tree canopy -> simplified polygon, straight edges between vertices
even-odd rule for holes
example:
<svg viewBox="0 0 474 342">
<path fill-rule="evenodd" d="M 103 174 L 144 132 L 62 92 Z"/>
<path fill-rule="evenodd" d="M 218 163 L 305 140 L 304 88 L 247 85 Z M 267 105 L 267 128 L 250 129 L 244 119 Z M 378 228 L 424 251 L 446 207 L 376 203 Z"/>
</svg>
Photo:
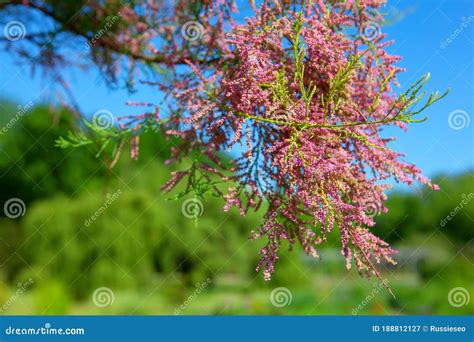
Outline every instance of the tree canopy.
<svg viewBox="0 0 474 342">
<path fill-rule="evenodd" d="M 423 87 L 429 78 L 429 73 L 400 94 L 396 93 L 397 75 L 404 70 L 396 65 L 399 58 L 386 52 L 390 43 L 381 31 L 383 17 L 380 13 L 385 0 L 250 1 L 242 5 L 251 7 L 251 14 L 243 21 L 238 19 L 239 5 L 229 0 L 156 1 L 89 1 L 84 5 L 72 2 L 15 0 L 1 2 L 0 7 L 4 18 L 17 18 L 7 24 L 4 45 L 21 62 L 49 73 L 70 94 L 61 72 L 65 66 L 98 66 L 111 86 L 124 84 L 131 89 L 137 81 L 148 85 L 165 94 L 162 103 L 132 103 L 146 108 L 135 116 L 115 117 L 106 111 L 100 112 L 58 141 L 59 147 L 76 147 L 97 144 L 109 170 L 115 166 L 126 142 L 130 144 L 131 158 L 139 158 L 140 134 L 157 130 L 172 141 L 168 163 L 182 167 L 181 161 L 189 160 L 189 167 L 173 170 L 170 180 L 162 187 L 166 191 L 181 186 L 178 197 L 190 194 L 198 198 L 208 195 L 220 197 L 225 201 L 224 210 L 236 205 L 243 216 L 267 203 L 268 207 L 264 220 L 251 237 L 266 239 L 257 268 L 268 280 L 274 271 L 282 241 L 300 245 L 308 255 L 318 257 L 317 247 L 337 230 L 348 269 L 354 263 L 361 272 L 378 275 L 374 263 L 393 262 L 392 256 L 396 251 L 370 231 L 376 215 L 387 211 L 385 204 L 389 179 L 408 184 L 419 182 L 437 189 L 416 166 L 403 160 L 403 154 L 392 150 L 388 143 L 394 139 L 381 135 L 383 127 L 394 126 L 406 129 L 409 124 L 425 121 L 419 114 L 446 94 L 431 94 L 426 99 Z"/>
</svg>

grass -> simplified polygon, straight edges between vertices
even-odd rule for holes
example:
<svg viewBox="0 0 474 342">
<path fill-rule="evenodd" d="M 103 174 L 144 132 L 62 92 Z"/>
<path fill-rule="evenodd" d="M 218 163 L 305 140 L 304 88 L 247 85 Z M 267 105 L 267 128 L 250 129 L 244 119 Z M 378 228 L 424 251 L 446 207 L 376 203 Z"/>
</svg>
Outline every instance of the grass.
<svg viewBox="0 0 474 342">
<path fill-rule="evenodd" d="M 114 293 L 114 300 L 111 305 L 103 307 L 95 306 L 91 297 L 77 301 L 72 299 L 64 287 L 55 285 L 39 288 L 32 287 L 20 295 L 4 310 L 3 314 L 22 314 L 131 315 L 173 315 L 179 307 L 182 315 L 305 315 L 352 315 L 419 314 L 423 315 L 440 314 L 469 314 L 473 312 L 474 306 L 472 302 L 460 307 L 454 307 L 448 303 L 448 293 L 452 288 L 462 286 L 472 293 L 472 282 L 469 283 L 470 262 L 458 254 L 450 264 L 429 277 L 416 267 L 408 267 L 383 273 L 398 298 L 393 299 L 374 277 L 368 281 L 352 271 L 348 272 L 330 262 L 311 264 L 307 270 L 300 269 L 289 277 L 285 283 L 283 275 L 271 283 L 263 284 L 259 276 L 252 279 L 244 279 L 235 275 L 227 274 L 215 277 L 209 286 L 196 293 L 196 287 L 183 285 L 178 274 L 166 276 L 157 276 L 153 282 L 142 289 L 122 290 L 111 288 Z M 286 287 L 291 294 L 291 302 L 281 307 L 274 306 L 270 300 L 272 291 L 278 287 Z M 8 298 L 13 295 L 15 290 L 2 287 L 2 296 Z"/>
</svg>

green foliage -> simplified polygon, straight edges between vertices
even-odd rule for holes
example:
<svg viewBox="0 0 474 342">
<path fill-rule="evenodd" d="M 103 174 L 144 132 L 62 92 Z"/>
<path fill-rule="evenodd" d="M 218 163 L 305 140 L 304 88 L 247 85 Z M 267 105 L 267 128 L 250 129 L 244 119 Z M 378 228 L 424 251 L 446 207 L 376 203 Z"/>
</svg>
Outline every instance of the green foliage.
<svg viewBox="0 0 474 342">
<path fill-rule="evenodd" d="M 68 131 L 67 136 L 60 136 L 56 141 L 55 146 L 64 149 L 75 149 L 80 147 L 89 146 L 96 152 L 95 157 L 103 156 L 108 162 L 108 168 L 112 169 L 120 156 L 125 141 L 137 137 L 138 134 L 143 135 L 152 132 L 156 132 L 159 127 L 157 123 L 151 120 L 140 127 L 138 131 L 134 128 L 119 128 L 115 126 L 110 121 L 110 125 L 102 126 L 98 123 L 90 122 L 84 119 L 82 121 L 83 126 L 78 129 Z"/>
<path fill-rule="evenodd" d="M 250 274 L 254 263 L 251 245 L 239 253 L 239 262 L 231 261 L 224 266 L 225 256 L 230 257 L 245 242 L 247 233 L 244 220 L 237 220 L 237 213 L 228 214 L 225 230 L 219 230 L 211 215 L 217 216 L 219 208 L 214 203 L 206 202 L 203 216 L 199 218 L 198 227 L 194 227 L 194 221 L 183 216 L 181 212 L 181 201 L 170 202 L 155 195 L 157 190 L 150 187 L 139 190 L 125 191 L 91 224 L 84 223 L 106 202 L 100 193 L 80 196 L 74 199 L 67 199 L 62 196 L 39 203 L 32 207 L 24 223 L 25 235 L 33 237 L 20 248 L 20 255 L 32 266 L 33 274 L 26 274 L 34 278 L 36 274 L 45 279 L 55 276 L 62 280 L 77 297 L 84 298 L 90 289 L 108 284 L 123 289 L 146 287 L 151 281 L 155 272 L 170 274 L 174 272 L 186 274 L 185 282 L 193 282 L 212 276 L 221 266 L 223 271 Z M 43 222 L 47 222 L 41 229 L 41 236 L 36 230 Z"/>
<path fill-rule="evenodd" d="M 88 149 L 65 152 L 55 147 L 55 141 L 59 136 L 64 135 L 76 125 L 71 114 L 65 110 L 53 110 L 44 106 L 37 106 L 19 118 L 5 134 L 0 134 L 0 189 L 0 202 L 3 203 L 10 198 L 15 197 L 21 198 L 26 204 L 38 198 L 47 197 L 59 191 L 68 194 L 74 193 L 89 177 L 91 173 L 97 172 L 99 176 L 103 173 L 101 162 L 95 159 Z M 8 104 L 0 107 L 0 117 L 6 121 L 14 117 L 17 110 L 14 106 Z"/>
<path fill-rule="evenodd" d="M 347 84 L 351 79 L 355 70 L 361 67 L 360 61 L 361 57 L 359 54 L 358 56 L 349 58 L 348 62 L 345 67 L 340 69 L 335 76 L 335 77 L 329 80 L 329 90 L 327 96 L 322 96 L 322 103 L 327 112 L 329 111 L 329 107 L 333 102 L 334 106 L 333 110 L 336 112 L 340 104 L 343 99 L 347 98 L 345 89 Z M 381 92 L 377 95 L 380 96 Z"/>
<path fill-rule="evenodd" d="M 392 193 L 387 201 L 388 213 L 377 217 L 376 232 L 383 237 L 388 237 L 389 241 L 398 241 L 402 238 L 415 234 L 425 234 L 429 235 L 439 231 L 454 242 L 462 243 L 468 241 L 472 238 L 472 219 L 474 215 L 474 198 L 469 200 L 469 194 L 474 194 L 473 172 L 453 177 L 438 176 L 432 181 L 441 187 L 440 191 L 425 189 L 420 193 Z M 448 220 L 447 217 L 454 213 L 453 217 Z M 467 204 L 462 204 L 463 200 L 467 200 Z"/>
<path fill-rule="evenodd" d="M 66 134 L 76 123 L 57 112 L 38 106 L 11 128 L 15 134 L 0 135 L 0 141 L 6 152 L 0 156 L 2 196 L 23 198 L 27 204 L 27 214 L 19 221 L 0 217 L 0 300 L 5 303 L 17 289 L 17 284 L 31 278 L 35 281 L 4 313 L 11 314 L 105 314 L 170 314 L 192 294 L 196 284 L 210 277 L 213 281 L 182 314 L 348 314 L 374 290 L 373 283 L 361 281 L 355 271 L 348 274 L 343 270 L 344 261 L 338 249 L 339 241 L 328 240 L 328 248 L 320 250 L 321 260 L 308 259 L 296 251 L 284 251 L 277 265 L 279 271 L 270 283 L 265 283 L 255 272 L 256 252 L 261 247 L 257 241 L 248 241 L 250 231 L 259 225 L 261 218 L 256 215 L 242 218 L 236 210 L 224 213 L 220 202 L 211 196 L 197 197 L 203 204 L 204 211 L 196 220 L 184 217 L 181 205 L 194 193 L 178 188 L 174 194 L 162 194 L 159 189 L 169 178 L 169 169 L 163 164 L 169 153 L 164 137 L 151 131 L 141 136 L 141 157 L 137 162 L 125 157 L 118 162 L 110 179 L 106 183 L 101 159 L 95 157 L 98 145 L 86 145 L 81 150 L 54 148 L 55 139 Z M 414 314 L 466 314 L 472 311 L 474 303 L 456 309 L 447 303 L 448 291 L 457 285 L 472 290 L 470 275 L 474 253 L 474 246 L 470 243 L 474 213 L 474 198 L 465 205 L 449 220 L 442 221 L 458 207 L 463 198 L 473 192 L 472 172 L 452 178 L 440 177 L 433 181 L 441 186 L 441 191 L 426 190 L 422 193 L 393 193 L 387 203 L 389 213 L 377 217 L 376 233 L 395 245 L 400 250 L 399 267 L 383 273 L 398 298 L 394 301 L 382 290 L 360 310 L 359 314 L 396 314 L 400 312 Z M 279 286 L 287 287 L 292 292 L 292 305 L 278 309 L 269 302 L 270 291 Z M 92 303 L 92 292 L 102 286 L 111 288 L 115 294 L 115 302 L 111 307 L 99 308 Z M 194 189 L 203 193 L 209 190 L 198 172 Z M 41 189 L 35 190 L 31 179 L 41 182 Z M 189 161 L 179 169 L 191 168 L 194 162 Z M 176 201 L 166 201 L 171 195 Z M 16 165 L 6 154 L 15 158 Z"/>
<path fill-rule="evenodd" d="M 40 283 L 33 291 L 35 311 L 36 313 L 44 315 L 63 315 L 68 314 L 72 303 L 72 301 L 69 290 L 65 287 L 65 283 L 54 279 L 53 277 Z"/>
<path fill-rule="evenodd" d="M 421 113 L 431 105 L 445 97 L 449 93 L 449 89 L 440 95 L 438 91 L 434 93 L 430 94 L 426 103 L 419 108 L 415 109 L 417 105 L 426 95 L 426 91 L 422 91 L 422 90 L 430 78 L 430 74 L 428 73 L 408 88 L 408 90 L 402 94 L 398 96 L 392 107 L 387 113 L 386 118 L 390 118 L 391 122 L 397 120 L 407 123 L 417 123 L 425 121 L 427 118 L 425 117 L 421 119 L 413 119 L 416 115 Z"/>
</svg>

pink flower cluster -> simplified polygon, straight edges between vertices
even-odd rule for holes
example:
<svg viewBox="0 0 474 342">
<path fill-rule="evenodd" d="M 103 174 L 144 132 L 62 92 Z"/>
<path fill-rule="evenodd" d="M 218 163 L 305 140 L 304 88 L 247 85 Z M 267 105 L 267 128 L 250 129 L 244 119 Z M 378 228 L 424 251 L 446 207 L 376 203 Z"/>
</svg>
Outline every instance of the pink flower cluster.
<svg viewBox="0 0 474 342">
<path fill-rule="evenodd" d="M 388 53 L 386 47 L 390 44 L 379 31 L 382 19 L 377 10 L 384 4 L 384 0 L 332 1 L 264 1 L 257 7 L 252 0 L 253 15 L 240 25 L 231 20 L 236 8 L 232 1 L 204 1 L 205 8 L 198 19 L 204 30 L 200 42 L 168 41 L 162 50 L 174 71 L 174 80 L 168 84 L 160 84 L 160 89 L 173 94 L 174 100 L 169 102 L 169 115 L 163 123 L 166 134 L 182 138 L 182 143 L 173 148 L 172 162 L 197 153 L 201 156 L 191 169 L 177 172 L 164 188 L 169 190 L 189 175 L 187 189 L 203 189 L 203 181 L 196 182 L 196 172 L 200 171 L 210 190 L 226 199 L 225 211 L 236 205 L 243 216 L 248 210 L 268 206 L 264 221 L 252 238 L 266 237 L 267 243 L 260 253 L 261 259 L 256 270 L 263 270 L 265 279 L 270 279 L 285 241 L 291 246 L 299 243 L 308 255 L 318 257 L 317 247 L 336 229 L 341 236 L 341 253 L 346 259 L 348 269 L 354 263 L 360 271 L 379 276 L 374 264 L 383 261 L 393 263 L 392 255 L 397 252 L 368 230 L 374 225 L 373 213 L 387 212 L 385 205 L 387 182 L 391 178 L 409 184 L 418 181 L 435 188 L 417 167 L 402 160 L 403 155 L 390 149 L 388 143 L 394 139 L 381 136 L 383 126 L 392 125 L 405 129 L 415 112 L 409 108 L 416 102 L 411 93 L 396 97 L 392 88 L 401 69 L 395 65 L 399 58 Z M 229 166 L 220 156 L 230 150 L 233 158 Z M 376 35 L 366 36 L 366 29 L 374 26 Z M 177 58 L 185 60 L 186 67 L 177 65 Z M 219 186 L 230 182 L 231 186 L 224 190 Z M 185 54 L 180 44 L 190 45 Z"/>
</svg>

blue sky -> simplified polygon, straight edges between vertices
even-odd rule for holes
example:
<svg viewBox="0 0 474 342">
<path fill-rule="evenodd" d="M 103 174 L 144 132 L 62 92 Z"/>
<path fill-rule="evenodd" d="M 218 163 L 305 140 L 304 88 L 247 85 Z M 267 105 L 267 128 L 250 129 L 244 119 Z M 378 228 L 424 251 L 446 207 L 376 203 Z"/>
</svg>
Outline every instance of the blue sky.
<svg viewBox="0 0 474 342">
<path fill-rule="evenodd" d="M 388 24 L 381 30 L 396 42 L 388 49 L 393 53 L 403 57 L 399 65 L 408 71 L 399 77 L 402 91 L 429 71 L 432 75 L 427 87 L 428 91 L 451 89 L 449 96 L 433 106 L 426 113 L 430 119 L 422 124 L 412 125 L 408 132 L 392 129 L 387 132 L 391 135 L 396 135 L 399 140 L 392 144 L 395 150 L 406 152 L 408 161 L 415 163 L 430 177 L 442 173 L 452 175 L 474 169 L 474 122 L 461 129 L 453 129 L 448 122 L 449 115 L 462 117 L 470 121 L 474 113 L 474 87 L 473 70 L 474 48 L 474 2 L 470 0 L 415 0 L 411 1 L 389 0 L 385 10 L 388 14 Z M 117 115 L 136 113 L 139 109 L 124 105 L 127 100 L 158 102 L 160 94 L 148 87 L 143 87 L 133 94 L 129 94 L 124 90 L 109 90 L 95 71 L 85 72 L 70 69 L 68 79 L 71 84 L 73 92 L 83 112 L 91 114 L 102 109 L 106 109 Z M 26 105 L 30 100 L 35 103 L 48 102 L 56 96 L 49 82 L 39 77 L 32 77 L 29 69 L 16 65 L 9 55 L 0 51 L 0 96 Z"/>
</svg>

